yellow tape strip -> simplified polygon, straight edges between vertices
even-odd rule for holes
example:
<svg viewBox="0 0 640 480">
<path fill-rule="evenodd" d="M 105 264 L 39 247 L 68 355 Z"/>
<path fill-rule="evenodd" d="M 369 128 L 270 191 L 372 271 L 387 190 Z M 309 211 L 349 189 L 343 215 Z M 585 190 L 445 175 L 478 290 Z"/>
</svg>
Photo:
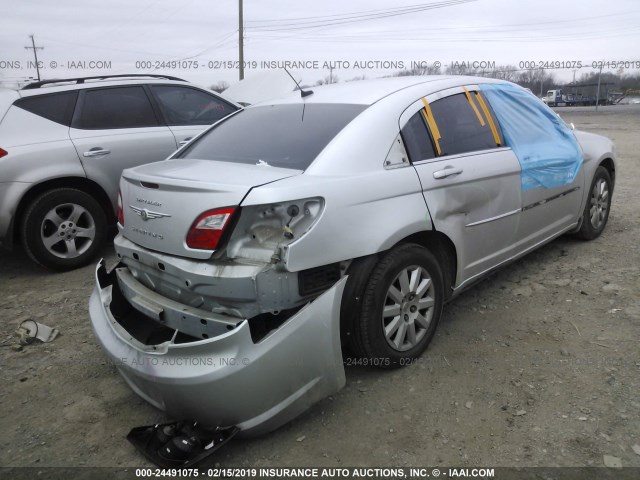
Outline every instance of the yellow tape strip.
<svg viewBox="0 0 640 480">
<path fill-rule="evenodd" d="M 439 141 L 441 137 L 437 124 L 433 116 L 432 112 L 428 103 L 423 96 L 422 100 L 424 107 L 422 111 L 424 117 L 431 131 L 435 144 L 438 156 L 442 153 Z"/>
<path fill-rule="evenodd" d="M 481 95 L 477 92 L 475 92 L 476 98 L 482 109 L 489 123 L 496 145 L 499 146 L 501 145 L 500 137 L 499 136 L 495 125 L 486 105 Z"/>
<path fill-rule="evenodd" d="M 463 88 L 463 89 L 467 98 L 467 99 L 475 113 L 481 126 L 485 126 L 485 122 L 480 113 L 469 91 L 464 87 Z"/>
</svg>

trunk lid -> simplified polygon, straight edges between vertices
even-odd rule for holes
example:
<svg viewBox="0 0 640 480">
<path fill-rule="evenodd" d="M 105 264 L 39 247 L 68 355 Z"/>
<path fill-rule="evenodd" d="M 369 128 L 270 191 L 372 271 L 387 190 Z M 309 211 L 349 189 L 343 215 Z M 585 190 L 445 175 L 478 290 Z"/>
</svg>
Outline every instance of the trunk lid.
<svg viewBox="0 0 640 480">
<path fill-rule="evenodd" d="M 124 217 L 124 228 L 121 232 L 126 238 L 143 247 L 169 254 L 205 260 L 211 256 L 213 251 L 190 249 L 186 243 L 187 234 L 195 219 L 203 212 L 217 208 L 238 206 L 252 188 L 302 173 L 303 171 L 265 166 L 195 159 L 178 159 L 159 162 L 125 170 L 120 183 Z"/>
</svg>

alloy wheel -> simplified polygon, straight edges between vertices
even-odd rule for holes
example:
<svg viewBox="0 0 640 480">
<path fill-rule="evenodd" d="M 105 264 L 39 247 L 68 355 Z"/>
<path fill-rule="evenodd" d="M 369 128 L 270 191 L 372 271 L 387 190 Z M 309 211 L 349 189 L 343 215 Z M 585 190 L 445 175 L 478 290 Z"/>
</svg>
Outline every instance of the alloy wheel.
<svg viewBox="0 0 640 480">
<path fill-rule="evenodd" d="M 403 352 L 411 349 L 418 345 L 427 332 L 433 316 L 434 298 L 434 285 L 430 276 L 426 270 L 419 266 L 411 266 L 401 270 L 389 287 L 387 292 L 382 314 L 382 324 L 387 342 L 393 349 Z"/>
<path fill-rule="evenodd" d="M 75 258 L 87 251 L 95 240 L 96 230 L 94 219 L 87 209 L 77 204 L 71 203 L 59 204 L 47 212 L 42 222 L 41 229 L 41 239 L 45 248 L 52 254 L 60 258 Z"/>
</svg>

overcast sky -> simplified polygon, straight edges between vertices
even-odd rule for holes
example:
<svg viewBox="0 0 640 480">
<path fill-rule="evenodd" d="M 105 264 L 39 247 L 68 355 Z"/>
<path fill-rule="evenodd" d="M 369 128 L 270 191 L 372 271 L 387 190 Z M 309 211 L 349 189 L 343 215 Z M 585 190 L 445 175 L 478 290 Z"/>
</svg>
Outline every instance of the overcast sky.
<svg viewBox="0 0 640 480">
<path fill-rule="evenodd" d="M 324 0 L 317 2 L 285 0 L 245 0 L 245 60 L 249 62 L 245 75 L 264 68 L 264 62 L 283 61 L 305 61 L 307 69 L 292 69 L 297 77 L 310 84 L 330 74 L 326 62 L 335 62 L 333 74 L 343 81 L 363 74 L 369 78 L 393 73 L 398 65 L 410 68 L 410 61 L 439 62 L 444 66 L 451 62 L 491 62 L 524 66 L 520 62 L 565 61 L 570 68 L 554 71 L 558 77 L 571 81 L 576 62 L 583 62 L 577 74 L 591 71 L 592 61 L 640 61 L 640 3 L 636 0 L 542 0 L 533 2 L 488 0 L 406 0 L 398 2 L 387 0 Z M 33 59 L 29 36 L 34 33 L 42 66 L 42 78 L 56 78 L 111 73 L 168 73 L 208 87 L 221 80 L 232 82 L 238 79 L 238 0 L 82 0 L 0 0 L 0 81 L 4 82 L 36 75 L 27 62 Z M 184 60 L 178 68 L 163 68 L 161 61 Z M 364 68 L 354 68 L 355 62 L 364 63 Z M 425 8 L 454 3 L 438 8 Z"/>
</svg>

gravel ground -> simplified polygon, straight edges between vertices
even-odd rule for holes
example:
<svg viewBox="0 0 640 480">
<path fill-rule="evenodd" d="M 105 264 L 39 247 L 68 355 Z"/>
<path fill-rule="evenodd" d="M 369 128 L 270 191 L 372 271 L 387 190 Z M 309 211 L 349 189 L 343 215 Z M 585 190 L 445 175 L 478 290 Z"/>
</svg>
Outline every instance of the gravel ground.
<svg viewBox="0 0 640 480">
<path fill-rule="evenodd" d="M 504 269 L 447 305 L 440 328 L 430 347 L 417 364 L 394 372 L 348 367 L 346 388 L 274 433 L 255 439 L 234 441 L 202 465 L 267 467 L 298 466 L 414 466 L 418 465 L 495 466 L 603 466 L 606 456 L 616 457 L 624 466 L 640 467 L 640 251 L 638 247 L 640 235 L 640 109 L 638 105 L 591 108 L 560 108 L 557 112 L 580 129 L 606 135 L 615 140 L 618 158 L 618 176 L 608 228 L 598 240 L 584 243 L 564 236 Z M 112 365 L 107 363 L 92 334 L 87 317 L 87 301 L 93 286 L 93 266 L 59 275 L 38 269 L 20 252 L 0 253 L 0 411 L 0 466 L 149 466 L 124 438 L 132 427 L 165 420 L 164 415 L 138 398 L 123 382 Z M 27 346 L 21 351 L 12 350 L 13 334 L 22 316 L 59 328 L 62 334 L 51 343 Z M 103 254 L 114 262 L 110 247 Z"/>
</svg>

